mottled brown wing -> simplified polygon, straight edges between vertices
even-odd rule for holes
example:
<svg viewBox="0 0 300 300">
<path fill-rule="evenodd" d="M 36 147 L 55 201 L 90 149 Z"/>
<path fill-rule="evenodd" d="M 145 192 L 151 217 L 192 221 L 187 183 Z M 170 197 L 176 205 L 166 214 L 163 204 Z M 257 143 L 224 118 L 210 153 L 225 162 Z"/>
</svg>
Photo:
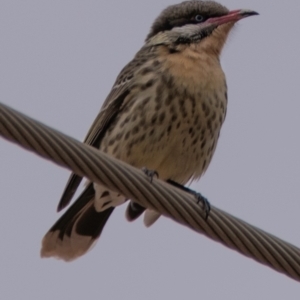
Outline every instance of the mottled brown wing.
<svg viewBox="0 0 300 300">
<path fill-rule="evenodd" d="M 101 141 L 107 129 L 118 113 L 123 102 L 129 92 L 129 87 L 133 77 L 133 72 L 128 69 L 134 60 L 124 68 L 118 77 L 115 84 L 110 93 L 106 99 L 100 111 L 92 125 L 84 141 L 84 143 L 88 144 L 94 147 L 99 147 Z M 77 189 L 82 179 L 83 178 L 73 173 L 70 176 L 64 191 L 58 205 L 57 210 L 59 212 L 69 204 Z M 124 77 L 124 72 L 128 76 Z"/>
<path fill-rule="evenodd" d="M 133 60 L 126 65 L 121 71 L 115 82 L 115 83 L 111 91 L 107 97 L 100 111 L 92 125 L 83 143 L 85 143 L 98 148 L 106 131 L 120 110 L 125 98 L 129 94 L 131 86 L 134 85 L 136 72 L 149 60 L 151 56 L 155 55 L 155 46 L 146 44 L 136 55 Z M 78 187 L 82 179 L 83 178 L 73 173 L 70 176 L 57 208 L 57 212 L 66 207 L 70 202 Z"/>
</svg>

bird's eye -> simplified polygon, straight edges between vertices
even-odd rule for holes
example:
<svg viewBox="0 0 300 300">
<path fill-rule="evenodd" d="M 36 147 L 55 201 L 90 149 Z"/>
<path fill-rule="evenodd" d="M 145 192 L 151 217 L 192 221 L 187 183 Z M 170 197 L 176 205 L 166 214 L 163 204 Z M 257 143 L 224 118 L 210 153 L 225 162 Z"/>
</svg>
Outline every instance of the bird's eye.
<svg viewBox="0 0 300 300">
<path fill-rule="evenodd" d="M 195 19 L 196 22 L 203 22 L 204 21 L 204 17 L 201 15 L 196 15 L 194 19 Z"/>
</svg>

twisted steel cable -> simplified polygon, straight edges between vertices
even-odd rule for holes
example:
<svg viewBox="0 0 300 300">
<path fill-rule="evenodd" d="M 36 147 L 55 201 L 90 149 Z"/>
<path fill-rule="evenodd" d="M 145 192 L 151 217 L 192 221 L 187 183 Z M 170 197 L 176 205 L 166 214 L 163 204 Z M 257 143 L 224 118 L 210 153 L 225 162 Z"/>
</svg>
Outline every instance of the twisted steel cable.
<svg viewBox="0 0 300 300">
<path fill-rule="evenodd" d="M 217 208 L 212 206 L 208 219 L 205 222 L 205 213 L 200 205 L 196 203 L 195 198 L 191 195 L 160 180 L 155 179 L 150 183 L 149 179 L 143 172 L 92 147 L 79 142 L 32 119 L 0 103 L 0 135 L 8 140 L 18 144 L 24 148 L 33 152 L 95 182 L 99 183 L 123 194 L 128 198 L 133 199 L 143 206 L 157 210 L 162 214 L 228 247 L 237 251 L 242 254 L 270 267 L 300 282 L 300 249 L 241 220 Z"/>
</svg>

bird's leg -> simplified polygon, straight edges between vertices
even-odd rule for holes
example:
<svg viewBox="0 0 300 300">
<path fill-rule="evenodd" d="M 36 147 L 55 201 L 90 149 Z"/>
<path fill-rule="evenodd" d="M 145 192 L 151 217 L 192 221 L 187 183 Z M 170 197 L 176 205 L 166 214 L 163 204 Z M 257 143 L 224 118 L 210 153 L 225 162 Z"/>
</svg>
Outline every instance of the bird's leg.
<svg viewBox="0 0 300 300">
<path fill-rule="evenodd" d="M 176 187 L 193 195 L 194 195 L 197 201 L 197 203 L 202 202 L 205 212 L 205 220 L 207 220 L 211 207 L 209 202 L 202 194 L 191 189 L 172 180 L 167 180 L 168 183 Z"/>
<path fill-rule="evenodd" d="M 151 183 L 152 183 L 154 176 L 158 178 L 159 177 L 158 172 L 154 170 L 150 170 L 145 167 L 143 167 L 142 170 L 149 178 Z"/>
</svg>

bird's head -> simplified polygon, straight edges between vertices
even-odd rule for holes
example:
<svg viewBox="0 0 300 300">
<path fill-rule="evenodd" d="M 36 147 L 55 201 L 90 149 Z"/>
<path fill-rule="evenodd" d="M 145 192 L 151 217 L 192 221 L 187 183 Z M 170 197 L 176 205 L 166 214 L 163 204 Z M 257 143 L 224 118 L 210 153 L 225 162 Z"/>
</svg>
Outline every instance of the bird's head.
<svg viewBox="0 0 300 300">
<path fill-rule="evenodd" d="M 213 1 L 187 1 L 167 7 L 158 17 L 154 22 L 146 39 L 147 42 L 153 45 L 164 44 L 174 47 L 182 45 L 186 45 L 197 44 L 203 50 L 219 55 L 230 31 L 236 22 L 249 16 L 257 15 L 257 12 L 243 9 L 230 11 L 225 7 L 218 3 Z"/>
</svg>

